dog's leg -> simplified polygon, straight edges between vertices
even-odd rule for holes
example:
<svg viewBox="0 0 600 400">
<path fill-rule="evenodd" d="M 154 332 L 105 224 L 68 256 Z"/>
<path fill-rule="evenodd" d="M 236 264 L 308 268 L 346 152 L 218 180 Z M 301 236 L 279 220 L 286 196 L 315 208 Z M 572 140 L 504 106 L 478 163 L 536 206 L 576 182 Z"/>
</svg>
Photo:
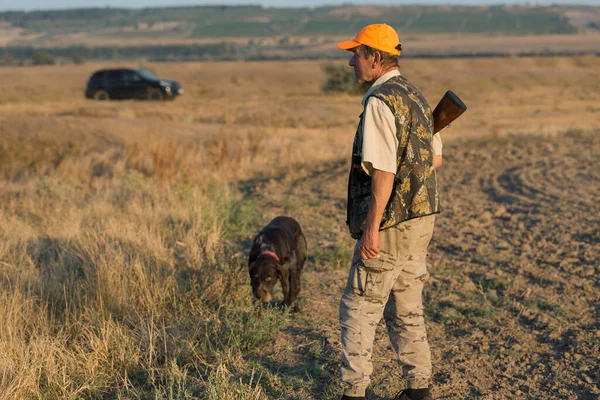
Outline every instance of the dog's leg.
<svg viewBox="0 0 600 400">
<path fill-rule="evenodd" d="M 291 305 L 290 304 L 290 285 L 289 283 L 290 275 L 289 271 L 284 268 L 283 273 L 282 271 L 280 282 L 281 282 L 282 290 L 284 298 L 284 304 L 287 306 Z"/>
<path fill-rule="evenodd" d="M 298 303 L 297 298 L 299 291 L 300 275 L 300 271 L 293 269 L 290 274 L 290 306 L 293 305 L 293 312 L 299 312 L 300 308 Z"/>
<path fill-rule="evenodd" d="M 290 285 L 290 291 L 289 302 L 288 306 L 291 305 L 295 302 L 297 295 L 296 283 L 296 279 L 297 271 L 294 269 L 290 269 L 289 279 Z"/>
<path fill-rule="evenodd" d="M 307 247 L 306 242 L 304 235 L 300 235 L 300 244 L 295 254 L 296 258 L 295 263 L 293 270 L 293 278 L 292 287 L 294 290 L 293 303 L 294 301 L 294 312 L 300 312 L 301 310 L 297 298 L 300 293 L 301 289 L 301 272 L 303 267 L 306 260 Z"/>
<path fill-rule="evenodd" d="M 295 304 L 294 311 L 298 312 L 300 311 L 300 307 L 298 303 L 297 298 L 301 291 L 301 272 L 304 261 L 303 259 L 298 259 L 297 268 L 295 269 L 293 278 L 294 280 L 293 284 L 294 292 L 294 298 Z"/>
</svg>

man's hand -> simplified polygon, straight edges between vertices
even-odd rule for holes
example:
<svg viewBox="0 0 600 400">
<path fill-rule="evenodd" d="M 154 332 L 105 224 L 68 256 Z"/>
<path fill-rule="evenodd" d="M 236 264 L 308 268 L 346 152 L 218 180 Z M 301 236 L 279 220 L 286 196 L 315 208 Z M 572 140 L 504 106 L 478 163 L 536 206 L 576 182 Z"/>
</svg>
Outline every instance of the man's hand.
<svg viewBox="0 0 600 400">
<path fill-rule="evenodd" d="M 379 242 L 379 231 L 375 231 L 373 232 L 365 232 L 360 240 L 359 249 L 359 253 L 362 260 L 366 260 L 370 259 L 379 258 L 379 249 L 380 251 Z"/>
</svg>

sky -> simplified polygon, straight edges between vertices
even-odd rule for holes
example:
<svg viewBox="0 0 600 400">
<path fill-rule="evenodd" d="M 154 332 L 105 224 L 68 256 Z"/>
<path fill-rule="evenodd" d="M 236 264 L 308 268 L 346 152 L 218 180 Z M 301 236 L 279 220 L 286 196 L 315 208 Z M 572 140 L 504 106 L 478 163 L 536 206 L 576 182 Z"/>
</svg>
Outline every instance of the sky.
<svg viewBox="0 0 600 400">
<path fill-rule="evenodd" d="M 238 0 L 108 0 L 0 0 L 0 11 L 15 10 L 22 10 L 26 11 L 37 10 L 101 7 L 134 8 L 200 5 L 235 5 L 250 4 L 261 5 L 265 7 L 299 7 L 333 5 L 350 4 L 367 4 L 390 5 L 417 4 L 421 5 L 428 4 L 463 4 L 472 5 L 495 4 L 537 4 L 541 5 L 560 4 L 573 4 L 600 5 L 600 0 L 532 0 L 528 1 L 520 0 L 378 0 L 374 1 L 356 0 Z"/>
</svg>

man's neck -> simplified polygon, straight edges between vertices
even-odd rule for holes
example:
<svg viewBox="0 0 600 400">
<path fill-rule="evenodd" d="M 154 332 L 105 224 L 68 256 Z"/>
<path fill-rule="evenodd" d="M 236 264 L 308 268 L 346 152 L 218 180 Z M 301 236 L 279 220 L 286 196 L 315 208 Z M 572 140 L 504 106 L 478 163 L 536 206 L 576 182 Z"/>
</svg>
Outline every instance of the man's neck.
<svg viewBox="0 0 600 400">
<path fill-rule="evenodd" d="M 390 68 L 383 70 L 380 72 L 374 75 L 372 80 L 369 82 L 371 85 L 375 83 L 380 77 L 394 70 L 396 70 L 399 68 L 395 66 L 391 67 L 388 67 Z"/>
</svg>

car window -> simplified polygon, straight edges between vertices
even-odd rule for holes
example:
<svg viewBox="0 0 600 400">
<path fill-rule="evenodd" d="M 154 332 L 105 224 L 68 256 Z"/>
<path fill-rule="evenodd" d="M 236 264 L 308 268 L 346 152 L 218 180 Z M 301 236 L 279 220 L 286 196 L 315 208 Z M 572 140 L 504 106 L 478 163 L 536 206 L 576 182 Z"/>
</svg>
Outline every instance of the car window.
<svg viewBox="0 0 600 400">
<path fill-rule="evenodd" d="M 106 71 L 97 71 L 92 75 L 91 80 L 102 80 L 104 77 L 104 72 Z"/>
<path fill-rule="evenodd" d="M 149 80 L 158 80 L 158 78 L 150 72 L 144 69 L 140 69 L 136 71 L 138 72 L 138 74 L 142 77 Z"/>
<path fill-rule="evenodd" d="M 124 72 L 123 70 L 122 79 L 126 82 L 127 82 L 131 83 L 139 80 L 139 77 L 134 71 L 130 70 L 125 70 Z"/>
<path fill-rule="evenodd" d="M 111 70 L 113 71 L 108 71 L 107 75 L 107 79 L 110 81 L 118 81 L 122 79 L 122 75 L 120 70 Z"/>
</svg>

